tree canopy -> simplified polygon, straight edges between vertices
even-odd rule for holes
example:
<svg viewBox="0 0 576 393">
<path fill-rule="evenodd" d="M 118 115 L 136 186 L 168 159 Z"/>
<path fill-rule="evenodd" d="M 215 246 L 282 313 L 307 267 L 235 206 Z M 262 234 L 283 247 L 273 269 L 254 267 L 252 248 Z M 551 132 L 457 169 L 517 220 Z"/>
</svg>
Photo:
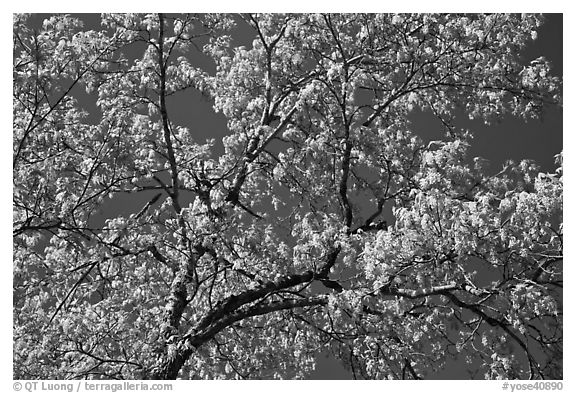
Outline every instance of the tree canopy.
<svg viewBox="0 0 576 393">
<path fill-rule="evenodd" d="M 476 378 L 562 378 L 562 154 L 558 152 L 556 173 L 542 173 L 532 161 L 508 162 L 496 174 L 487 169 L 486 159 L 467 155 L 474 131 L 455 127 L 457 112 L 489 123 L 510 114 L 526 120 L 540 117 L 546 105 L 560 105 L 561 81 L 550 74 L 550 64 L 543 56 L 524 64 L 518 56 L 544 20 L 540 15 L 324 14 L 177 15 L 102 14 L 100 29 L 86 30 L 81 16 L 55 15 L 34 26 L 29 15 L 14 15 L 13 122 L 14 377 L 19 379 L 128 378 L 305 378 L 313 369 L 319 352 L 329 350 L 359 379 L 418 379 L 432 376 L 452 357 L 466 362 Z M 186 124 L 175 122 L 170 100 L 185 90 L 201 94 L 227 122 L 221 141 L 210 138 L 212 125 L 189 119 Z M 411 129 L 411 114 L 418 108 L 435 116 L 443 136 L 428 140 Z M 128 195 L 136 213 L 98 219 L 116 199 Z M 254 41 L 245 47 L 236 44 L 234 28 L 241 25 L 252 30 Z M 87 109 L 84 96 L 95 99 L 98 107 Z"/>
</svg>

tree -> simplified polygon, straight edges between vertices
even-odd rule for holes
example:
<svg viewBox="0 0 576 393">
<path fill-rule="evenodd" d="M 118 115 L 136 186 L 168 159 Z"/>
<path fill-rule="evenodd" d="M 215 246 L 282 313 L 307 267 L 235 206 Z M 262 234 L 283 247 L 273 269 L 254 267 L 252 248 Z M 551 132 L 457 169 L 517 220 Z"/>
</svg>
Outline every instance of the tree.
<svg viewBox="0 0 576 393">
<path fill-rule="evenodd" d="M 560 153 L 556 173 L 541 173 L 533 161 L 508 162 L 499 173 L 490 173 L 483 159 L 466 156 L 473 134 L 454 125 L 458 113 L 489 122 L 508 113 L 526 119 L 538 118 L 546 104 L 559 104 L 560 83 L 543 57 L 523 65 L 518 56 L 544 19 L 536 15 L 351 15 L 139 15 L 102 15 L 100 31 L 85 30 L 81 20 L 68 15 L 51 16 L 35 29 L 28 15 L 14 15 L 13 168 L 14 378 L 303 378 L 313 369 L 317 352 L 329 348 L 357 378 L 423 378 L 434 374 L 451 356 L 464 360 L 477 375 L 487 378 L 562 378 L 562 174 Z M 169 99 L 180 91 L 197 91 L 212 101 L 214 110 L 227 118 L 227 135 L 221 141 L 203 140 L 207 132 L 173 122 Z M 442 124 L 445 136 L 429 141 L 411 130 L 410 117 L 415 108 L 432 113 Z M 135 215 L 120 214 L 99 224 L 97 216 L 119 196 L 133 195 Z M 234 28 L 239 23 L 250 27 L 255 37 L 250 48 L 234 45 Z M 98 110 L 87 113 L 81 98 L 83 89 L 97 100 Z M 201 56 L 209 56 L 216 69 L 192 65 Z"/>
</svg>

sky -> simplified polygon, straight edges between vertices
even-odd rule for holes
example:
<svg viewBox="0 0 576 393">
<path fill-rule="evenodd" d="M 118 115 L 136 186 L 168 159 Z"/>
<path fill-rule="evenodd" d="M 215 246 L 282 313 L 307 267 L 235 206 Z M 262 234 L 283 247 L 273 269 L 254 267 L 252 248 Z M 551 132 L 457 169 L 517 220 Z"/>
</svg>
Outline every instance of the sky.
<svg viewBox="0 0 576 393">
<path fill-rule="evenodd" d="M 471 153 L 488 159 L 492 162 L 491 170 L 497 172 L 506 159 L 519 160 L 525 158 L 533 159 L 541 165 L 543 171 L 550 172 L 554 171 L 553 156 L 562 150 L 563 142 L 563 131 L 562 110 L 558 108 L 548 108 L 543 119 L 526 122 L 506 116 L 495 124 L 488 127 L 479 121 L 459 120 L 461 127 L 470 129 L 475 135 Z M 219 139 L 226 134 L 226 122 L 223 116 L 212 111 L 210 102 L 196 93 L 185 93 L 173 96 L 168 103 L 170 115 L 174 122 L 189 126 L 201 137 Z M 527 62 L 542 55 L 552 61 L 554 74 L 563 76 L 563 59 L 562 44 L 563 18 L 561 14 L 549 15 L 546 22 L 538 31 L 538 40 L 530 45 L 522 55 Z M 333 358 L 324 353 L 319 355 L 318 368 L 311 378 L 319 379 L 348 379 L 352 376 Z M 108 207 L 100 219 L 120 213 L 126 215 L 138 211 L 140 207 L 150 196 L 144 196 L 142 204 L 137 203 L 130 197 L 120 197 L 114 200 L 114 204 Z M 430 133 L 440 132 L 440 125 L 435 126 L 428 114 L 415 114 L 413 120 L 414 128 L 424 136 Z M 248 29 L 240 28 L 238 39 L 239 44 L 248 46 L 252 39 Z M 95 98 L 87 96 L 79 91 L 78 96 L 87 108 L 95 108 Z M 457 378 L 462 370 L 456 371 L 456 362 L 443 373 L 446 379 Z"/>
<path fill-rule="evenodd" d="M 491 161 L 491 168 L 496 174 L 507 159 L 521 160 L 526 158 L 534 160 L 541 165 L 543 171 L 553 172 L 555 168 L 553 156 L 562 150 L 562 110 L 558 108 L 547 108 L 543 119 L 525 122 L 508 115 L 488 127 L 478 120 L 471 121 L 462 116 L 457 123 L 459 127 L 466 128 L 473 132 L 475 137 L 471 150 L 472 156 L 481 156 Z M 211 104 L 197 93 L 189 92 L 174 96 L 170 102 L 170 115 L 174 121 L 189 125 L 193 131 L 210 138 L 218 140 L 226 134 L 225 118 L 220 114 L 215 114 L 211 109 Z M 552 73 L 561 77 L 563 71 L 562 54 L 562 35 L 563 21 L 562 14 L 551 14 L 538 32 L 538 39 L 530 44 L 521 55 L 527 62 L 543 55 L 553 63 Z M 442 125 L 429 114 L 416 114 L 413 117 L 414 128 L 425 138 L 430 134 L 441 135 Z M 252 31 L 245 26 L 239 25 L 235 34 L 235 43 L 249 47 L 254 37 Z M 203 65 L 207 64 L 203 58 L 199 63 Z M 194 122 L 190 123 L 191 118 Z"/>
<path fill-rule="evenodd" d="M 545 172 L 553 172 L 555 168 L 553 157 L 562 150 L 563 138 L 562 109 L 557 107 L 547 107 L 543 118 L 526 122 L 508 115 L 496 120 L 494 124 L 487 126 L 479 120 L 470 120 L 463 116 L 457 119 L 457 126 L 472 131 L 474 138 L 470 154 L 488 159 L 491 163 L 490 169 L 495 173 L 499 171 L 506 160 L 534 159 Z M 169 97 L 168 102 L 169 115 L 175 123 L 188 126 L 199 139 L 214 138 L 217 142 L 217 154 L 224 150 L 219 140 L 227 134 L 226 119 L 222 114 L 214 113 L 210 102 L 197 92 L 190 90 Z M 553 63 L 552 73 L 557 76 L 563 76 L 563 54 L 562 50 L 563 40 L 563 14 L 548 14 L 545 23 L 538 29 L 538 39 L 530 44 L 521 55 L 526 63 L 541 56 L 545 57 Z M 414 113 L 412 118 L 414 129 L 426 140 L 433 135 L 441 136 L 442 126 L 430 113 Z M 239 24 L 234 33 L 234 44 L 250 47 L 255 36 L 252 30 L 245 25 Z M 213 66 L 206 56 L 193 52 L 190 60 L 193 65 L 211 68 Z M 83 101 L 84 105 L 94 111 L 96 98 L 88 96 L 80 88 L 75 92 Z M 96 29 L 98 25 L 98 15 L 93 15 L 86 19 L 87 27 Z"/>
</svg>

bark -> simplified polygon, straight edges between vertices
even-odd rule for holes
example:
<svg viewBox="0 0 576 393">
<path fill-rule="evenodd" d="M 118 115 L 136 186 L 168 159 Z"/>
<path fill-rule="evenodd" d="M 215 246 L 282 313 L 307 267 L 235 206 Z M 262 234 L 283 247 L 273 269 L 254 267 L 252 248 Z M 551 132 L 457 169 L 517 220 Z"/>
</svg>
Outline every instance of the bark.
<svg viewBox="0 0 576 393">
<path fill-rule="evenodd" d="M 318 279 L 325 279 L 336 262 L 341 248 L 336 248 L 327 254 L 325 263 L 318 272 L 310 270 L 300 274 L 295 274 L 286 276 L 277 281 L 270 281 L 257 288 L 245 291 L 237 295 L 233 295 L 217 303 L 214 307 L 196 326 L 192 328 L 182 337 L 178 337 L 174 343 L 170 344 L 165 355 L 149 373 L 149 379 L 175 379 L 183 365 L 194 351 L 224 329 L 234 323 L 244 319 L 277 311 L 288 309 L 323 305 L 327 304 L 327 299 L 324 295 L 311 298 L 293 299 L 288 299 L 280 301 L 271 301 L 263 304 L 259 303 L 254 305 L 249 304 L 265 297 L 276 291 L 294 287 Z"/>
</svg>

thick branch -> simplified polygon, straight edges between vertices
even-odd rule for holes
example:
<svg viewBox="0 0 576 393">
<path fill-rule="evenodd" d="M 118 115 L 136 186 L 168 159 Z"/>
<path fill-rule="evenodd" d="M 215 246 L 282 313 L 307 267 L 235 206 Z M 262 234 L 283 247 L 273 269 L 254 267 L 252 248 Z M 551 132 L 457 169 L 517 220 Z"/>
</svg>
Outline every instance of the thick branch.
<svg viewBox="0 0 576 393">
<path fill-rule="evenodd" d="M 164 15 L 159 13 L 159 30 L 158 59 L 160 91 L 159 95 L 161 120 L 162 120 L 163 134 L 166 145 L 171 175 L 171 191 L 169 192 L 174 210 L 178 217 L 178 223 L 180 234 L 180 247 L 182 251 L 189 251 L 189 256 L 182 261 L 178 272 L 171 285 L 170 294 L 166 308 L 166 313 L 161 331 L 164 336 L 169 336 L 175 333 L 179 326 L 181 317 L 188 302 L 187 284 L 196 278 L 196 261 L 199 256 L 191 250 L 187 236 L 186 224 L 181 214 L 181 207 L 179 201 L 179 190 L 178 171 L 174 148 L 172 144 L 170 127 L 166 103 L 166 66 L 167 62 L 164 58 Z"/>
<path fill-rule="evenodd" d="M 273 292 L 293 287 L 317 279 L 326 278 L 331 268 L 335 263 L 340 250 L 338 248 L 333 250 L 327 255 L 326 262 L 322 268 L 317 272 L 310 270 L 300 274 L 294 274 L 286 276 L 277 281 L 270 281 L 254 289 L 245 291 L 237 295 L 233 295 L 222 301 L 216 304 L 213 310 L 205 316 L 193 330 L 199 332 L 205 329 L 213 322 L 236 310 L 243 305 L 256 301 Z"/>
<path fill-rule="evenodd" d="M 263 315 L 282 310 L 323 305 L 326 305 L 328 301 L 326 296 L 318 296 L 313 298 L 293 299 L 288 299 L 276 302 L 255 305 L 229 314 L 200 334 L 184 336 L 179 342 L 174 345 L 174 349 L 161 365 L 155 368 L 150 375 L 151 379 L 176 379 L 181 368 L 191 355 L 195 349 L 199 347 L 212 338 L 219 332 L 236 322 L 245 319 L 256 316 Z"/>
<path fill-rule="evenodd" d="M 348 180 L 350 168 L 350 157 L 352 148 L 352 144 L 349 140 L 349 133 L 347 129 L 345 144 L 345 148 L 342 159 L 342 174 L 339 185 L 339 194 L 343 205 L 344 213 L 344 217 L 345 225 L 349 228 L 351 227 L 353 215 L 352 214 L 352 209 L 347 195 L 348 185 Z"/>
<path fill-rule="evenodd" d="M 178 195 L 179 191 L 178 182 L 178 172 L 174 149 L 172 144 L 170 127 L 166 104 L 166 63 L 165 63 L 163 50 L 164 44 L 164 18 L 163 14 L 159 14 L 159 25 L 158 62 L 160 77 L 160 91 L 159 96 L 160 104 L 159 104 L 163 130 L 164 141 L 166 145 L 170 167 L 172 184 L 171 191 L 171 197 L 178 214 L 180 211 L 180 207 L 178 201 Z"/>
<path fill-rule="evenodd" d="M 458 284 L 453 283 L 445 285 L 438 286 L 416 290 L 397 288 L 393 288 L 386 286 L 380 288 L 380 294 L 385 295 L 399 296 L 412 299 L 416 299 L 434 295 L 444 295 L 448 292 L 461 288 Z"/>
<path fill-rule="evenodd" d="M 284 309 L 314 305 L 324 304 L 324 298 L 320 297 L 312 299 L 284 300 L 286 301 L 254 305 L 247 308 L 239 309 L 243 306 L 255 301 L 259 300 L 276 291 L 293 287 L 317 279 L 326 278 L 331 269 L 334 265 L 341 249 L 337 247 L 327 254 L 326 261 L 320 270 L 316 272 L 309 270 L 303 273 L 286 276 L 277 281 L 270 281 L 257 288 L 245 291 L 237 295 L 233 295 L 222 301 L 218 302 L 210 312 L 176 344 L 162 361 L 152 372 L 152 378 L 157 379 L 175 379 L 182 366 L 194 349 L 200 346 L 219 332 L 233 323 L 246 318 Z"/>
</svg>

